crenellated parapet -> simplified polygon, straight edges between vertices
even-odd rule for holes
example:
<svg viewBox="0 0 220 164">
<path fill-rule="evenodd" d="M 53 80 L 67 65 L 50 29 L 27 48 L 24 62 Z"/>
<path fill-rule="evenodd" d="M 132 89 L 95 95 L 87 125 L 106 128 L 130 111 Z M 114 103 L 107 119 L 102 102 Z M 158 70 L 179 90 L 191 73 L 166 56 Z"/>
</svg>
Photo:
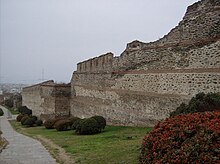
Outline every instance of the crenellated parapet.
<svg viewBox="0 0 220 164">
<path fill-rule="evenodd" d="M 112 67 L 113 53 L 109 53 L 102 55 L 98 57 L 93 58 L 79 63 L 77 65 L 77 73 L 88 72 L 89 72 L 110 71 Z"/>
<path fill-rule="evenodd" d="M 185 15 L 178 25 L 174 28 L 166 35 L 157 41 L 146 43 L 136 40 L 131 42 L 127 44 L 126 49 L 122 52 L 120 56 L 114 58 L 112 53 L 108 53 L 100 56 L 77 64 L 77 73 L 92 72 L 105 72 L 134 69 L 138 67 L 144 63 L 148 63 L 157 61 L 164 63 L 161 59 L 164 56 L 160 53 L 165 50 L 171 51 L 173 50 L 182 52 L 190 48 L 194 48 L 204 46 L 220 40 L 220 0 L 204 0 L 196 3 L 188 7 Z M 173 65 L 169 67 L 168 63 L 172 63 L 173 57 L 171 61 L 167 61 L 167 66 L 166 69 L 173 69 L 180 66 Z M 151 67 L 153 69 L 158 69 L 158 66 L 156 64 L 155 68 Z M 169 60 L 169 56 L 167 59 Z"/>
</svg>

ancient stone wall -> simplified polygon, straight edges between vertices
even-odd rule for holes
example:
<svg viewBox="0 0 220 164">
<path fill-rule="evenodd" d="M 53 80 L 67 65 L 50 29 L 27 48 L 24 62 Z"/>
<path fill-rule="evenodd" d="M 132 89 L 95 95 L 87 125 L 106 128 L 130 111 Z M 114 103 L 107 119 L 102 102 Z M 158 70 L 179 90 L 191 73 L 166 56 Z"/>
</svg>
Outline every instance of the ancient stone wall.
<svg viewBox="0 0 220 164">
<path fill-rule="evenodd" d="M 37 115 L 38 116 L 47 109 L 44 109 L 41 104 L 44 103 L 44 99 L 41 96 L 41 87 L 38 85 L 36 85 L 36 86 L 24 88 L 22 92 L 22 104 L 23 106 L 27 106 L 28 108 L 32 109 L 32 111 L 33 115 Z M 46 112 L 48 113 L 47 110 Z M 52 107 L 52 104 L 51 105 Z"/>
<path fill-rule="evenodd" d="M 77 64 L 77 72 L 92 72 L 103 71 L 107 71 L 111 70 L 112 66 L 111 64 L 112 64 L 113 55 L 112 53 L 108 53 L 94 58 Z"/>
<path fill-rule="evenodd" d="M 52 115 L 55 117 L 69 116 L 70 114 L 70 107 L 69 103 L 70 93 L 70 85 L 68 84 L 56 84 L 52 81 L 49 81 L 42 83 L 32 86 L 24 88 L 22 93 L 23 103 L 22 105 L 24 105 L 33 110 L 33 115 L 40 116 L 41 114 L 46 115 Z"/>
<path fill-rule="evenodd" d="M 202 0 L 188 7 L 187 11 L 182 21 L 164 37 L 154 42 L 148 43 L 144 43 L 136 40 L 128 44 L 126 48 L 119 57 L 114 57 L 112 53 L 108 53 L 79 63 L 77 65 L 77 70 L 73 73 L 71 83 L 71 91 L 70 85 L 62 84 L 56 84 L 52 81 L 50 81 L 29 87 L 24 88 L 22 93 L 23 99 L 23 104 L 32 109 L 35 115 L 65 116 L 72 115 L 84 118 L 96 115 L 101 115 L 105 117 L 109 124 L 152 126 L 159 120 L 166 118 L 169 114 L 172 111 L 183 102 L 187 102 L 191 97 L 200 92 L 220 92 L 220 0 Z"/>
<path fill-rule="evenodd" d="M 99 59 L 100 62 L 103 56 L 82 62 L 78 64 L 77 69 L 73 74 L 71 84 L 71 89 L 72 97 L 70 102 L 71 108 L 71 114 L 81 117 L 87 117 L 98 114 L 106 117 L 109 123 L 127 125 L 139 125 L 150 126 L 154 125 L 157 120 L 163 119 L 181 103 L 186 102 L 195 94 L 201 92 L 220 92 L 220 0 L 202 0 L 189 7 L 182 21 L 166 35 L 157 41 L 149 43 L 145 43 L 138 41 L 134 41 L 128 44 L 125 50 L 119 57 L 115 57 L 111 54 L 106 65 L 91 64 Z"/>
<path fill-rule="evenodd" d="M 55 87 L 55 91 L 53 96 L 55 96 L 55 111 L 56 117 L 65 117 L 70 116 L 70 99 L 71 95 L 69 94 L 71 94 L 70 89 L 71 88 L 69 84 L 67 85 L 56 85 Z"/>
</svg>

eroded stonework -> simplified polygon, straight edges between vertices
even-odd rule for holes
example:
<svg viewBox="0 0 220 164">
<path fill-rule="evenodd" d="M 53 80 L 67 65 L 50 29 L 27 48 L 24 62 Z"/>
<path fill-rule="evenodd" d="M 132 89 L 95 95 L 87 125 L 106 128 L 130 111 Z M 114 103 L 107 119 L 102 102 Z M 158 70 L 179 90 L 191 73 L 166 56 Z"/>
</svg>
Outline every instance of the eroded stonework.
<svg viewBox="0 0 220 164">
<path fill-rule="evenodd" d="M 202 0 L 188 7 L 187 11 L 183 19 L 178 26 L 171 30 L 170 33 L 157 41 L 149 43 L 145 43 L 138 41 L 134 41 L 128 44 L 126 49 L 119 57 L 115 57 L 110 53 L 82 62 L 77 65 L 77 70 L 73 74 L 71 84 L 71 114 L 81 117 L 88 117 L 94 115 L 102 115 L 107 118 L 108 122 L 113 124 L 132 125 L 152 126 L 159 120 L 166 118 L 169 114 L 172 111 L 183 102 L 187 102 L 191 97 L 200 92 L 220 92 L 220 0 Z"/>
<path fill-rule="evenodd" d="M 21 105 L 26 106 L 32 110 L 33 115 L 40 117 L 42 117 L 42 119 L 45 119 L 49 117 L 66 117 L 70 115 L 70 85 L 68 84 L 58 84 L 54 83 L 54 81 L 50 80 L 52 81 L 47 81 L 39 84 L 23 88 L 22 95 L 23 101 Z"/>
</svg>

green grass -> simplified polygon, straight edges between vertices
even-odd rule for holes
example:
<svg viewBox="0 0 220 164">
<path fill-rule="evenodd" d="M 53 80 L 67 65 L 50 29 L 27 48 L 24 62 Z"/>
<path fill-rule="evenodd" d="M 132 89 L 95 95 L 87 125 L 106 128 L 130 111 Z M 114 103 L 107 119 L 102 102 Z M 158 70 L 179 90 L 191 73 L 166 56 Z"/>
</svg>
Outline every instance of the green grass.
<svg viewBox="0 0 220 164">
<path fill-rule="evenodd" d="M 23 128 L 19 123 L 15 121 L 11 121 L 12 126 L 19 132 L 24 133 L 28 135 L 33 137 L 37 135 L 41 135 L 41 136 L 51 140 L 53 142 L 64 149 L 66 152 L 71 154 L 77 163 L 90 164 L 102 164 L 106 163 L 129 164 L 133 164 L 138 163 L 138 157 L 140 152 L 140 148 L 142 140 L 145 134 L 151 130 L 151 128 L 130 127 L 114 126 L 107 126 L 103 132 L 99 134 L 93 135 L 76 135 L 73 130 L 62 132 L 58 132 L 53 129 L 45 129 L 42 125 L 41 127 Z"/>
<path fill-rule="evenodd" d="M 18 111 L 16 108 L 9 108 L 11 107 L 3 106 L 6 108 L 10 111 L 12 115 L 17 115 L 21 113 L 19 112 Z"/>
<path fill-rule="evenodd" d="M 17 115 L 21 113 L 19 112 L 18 111 L 11 108 L 9 109 L 12 115 Z"/>
</svg>

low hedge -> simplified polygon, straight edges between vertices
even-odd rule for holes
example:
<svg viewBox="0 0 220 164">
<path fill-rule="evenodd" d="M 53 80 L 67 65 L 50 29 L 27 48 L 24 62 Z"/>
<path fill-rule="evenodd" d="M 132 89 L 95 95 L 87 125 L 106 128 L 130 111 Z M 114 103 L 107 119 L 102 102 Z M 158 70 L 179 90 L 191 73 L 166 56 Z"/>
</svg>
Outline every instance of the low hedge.
<svg viewBox="0 0 220 164">
<path fill-rule="evenodd" d="M 30 117 L 26 115 L 20 120 L 22 121 L 20 121 L 23 126 L 25 122 L 25 121 L 30 118 Z"/>
<path fill-rule="evenodd" d="M 32 115 L 32 110 L 30 109 L 26 106 L 20 106 L 22 107 L 18 107 L 18 110 L 21 114 Z"/>
<path fill-rule="evenodd" d="M 61 119 L 49 119 L 45 121 L 44 124 L 45 128 L 48 129 L 54 129 L 54 124 Z"/>
<path fill-rule="evenodd" d="M 54 127 L 57 131 L 65 131 L 70 129 L 71 122 L 68 120 L 57 120 L 59 121 L 55 122 Z"/>
<path fill-rule="evenodd" d="M 71 122 L 70 123 L 71 128 L 72 126 L 75 122 L 75 121 L 80 120 L 80 118 L 73 116 L 67 119 Z"/>
<path fill-rule="evenodd" d="M 208 93 L 206 94 L 202 92 L 197 94 L 190 100 L 188 104 L 183 103 L 174 111 L 170 113 L 170 116 L 175 116 L 180 114 L 184 114 L 200 112 L 211 111 L 220 111 L 220 94 L 218 93 Z"/>
<path fill-rule="evenodd" d="M 74 131 L 78 134 L 93 134 L 100 133 L 101 131 L 100 127 L 97 121 L 93 118 L 89 118 L 85 119 L 82 119 L 79 121 L 77 126 L 76 127 L 76 131 Z"/>
<path fill-rule="evenodd" d="M 35 119 L 30 117 L 26 119 L 23 124 L 24 125 L 27 127 L 32 127 L 35 123 Z"/>
<path fill-rule="evenodd" d="M 21 119 L 26 115 L 22 114 L 19 114 L 16 118 L 17 121 L 20 122 L 21 122 Z"/>
<path fill-rule="evenodd" d="M 38 119 L 37 116 L 31 115 L 33 116 L 29 116 L 34 120 L 35 123 Z"/>
<path fill-rule="evenodd" d="M 76 119 L 78 120 L 74 120 L 76 121 L 72 124 L 71 129 L 76 130 L 77 128 L 80 124 L 80 121 L 83 119 Z"/>
<path fill-rule="evenodd" d="M 35 116 L 24 114 L 19 114 L 16 118 L 16 119 L 19 123 L 20 121 L 22 125 L 26 125 L 27 127 L 34 126 L 32 125 L 36 124 L 36 126 L 41 126 L 43 124 L 42 120 L 37 120 L 39 119 Z"/>
<path fill-rule="evenodd" d="M 93 118 L 98 122 L 99 126 L 100 129 L 104 129 L 106 125 L 106 119 L 104 117 L 100 116 L 94 116 L 90 118 Z"/>
<path fill-rule="evenodd" d="M 43 123 L 43 121 L 41 120 L 36 120 L 35 122 L 36 126 L 41 126 Z"/>
<path fill-rule="evenodd" d="M 168 118 L 163 122 L 157 124 L 151 132 L 144 137 L 141 149 L 141 154 L 139 159 L 140 163 L 144 164 L 153 163 L 166 163 L 173 164 L 180 163 L 184 164 L 193 163 L 220 163 L 220 116 L 220 112 L 205 112 L 201 113 L 198 113 L 182 115 L 178 115 L 173 117 Z"/>
<path fill-rule="evenodd" d="M 78 134 L 94 134 L 99 133 L 104 129 L 106 125 L 106 121 L 104 117 L 100 116 L 93 116 L 93 117 L 82 119 L 75 117 L 71 120 L 73 120 L 72 129 Z"/>
<path fill-rule="evenodd" d="M 0 108 L 0 116 L 3 116 L 4 114 L 3 110 Z"/>
</svg>

